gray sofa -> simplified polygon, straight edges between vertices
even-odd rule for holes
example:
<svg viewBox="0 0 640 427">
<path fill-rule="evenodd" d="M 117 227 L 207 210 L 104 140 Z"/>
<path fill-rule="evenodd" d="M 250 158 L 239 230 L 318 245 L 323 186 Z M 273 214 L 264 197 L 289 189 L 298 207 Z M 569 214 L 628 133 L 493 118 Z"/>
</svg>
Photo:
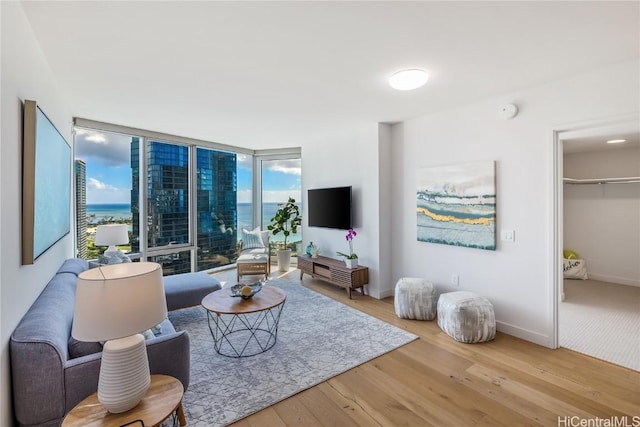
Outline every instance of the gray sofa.
<svg viewBox="0 0 640 427">
<path fill-rule="evenodd" d="M 10 339 L 10 357 L 13 392 L 13 402 L 15 417 L 21 426 L 59 426 L 66 413 L 83 399 L 97 390 L 101 358 L 101 347 L 99 343 L 84 343 L 71 338 L 77 276 L 89 267 L 85 260 L 71 259 L 65 261 L 17 326 Z M 186 331 L 177 332 L 167 318 L 162 324 L 161 333 L 146 341 L 151 374 L 166 374 L 179 379 L 186 389 L 189 385 L 190 365 L 189 337 Z M 199 303 L 205 294 L 220 288 L 219 282 L 210 276 L 197 273 L 189 273 L 185 275 L 169 276 L 164 279 L 169 310 Z M 181 283 L 188 283 L 187 288 L 180 287 Z"/>
</svg>

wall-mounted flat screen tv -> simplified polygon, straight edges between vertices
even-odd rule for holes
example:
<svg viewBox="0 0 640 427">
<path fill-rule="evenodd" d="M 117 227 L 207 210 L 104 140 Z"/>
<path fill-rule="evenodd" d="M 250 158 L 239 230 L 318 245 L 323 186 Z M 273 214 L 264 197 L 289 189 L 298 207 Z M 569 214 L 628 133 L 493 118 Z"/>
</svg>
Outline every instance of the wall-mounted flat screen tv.
<svg viewBox="0 0 640 427">
<path fill-rule="evenodd" d="M 34 101 L 26 100 L 24 104 L 23 121 L 23 168 L 22 191 L 22 264 L 33 264 L 35 260 L 63 237 L 70 232 L 71 204 L 71 148 L 64 138 Z"/>
<path fill-rule="evenodd" d="M 314 189 L 309 189 L 306 209 L 308 213 L 308 225 L 312 227 L 322 227 L 346 230 L 352 228 L 352 211 L 351 186 Z"/>
</svg>

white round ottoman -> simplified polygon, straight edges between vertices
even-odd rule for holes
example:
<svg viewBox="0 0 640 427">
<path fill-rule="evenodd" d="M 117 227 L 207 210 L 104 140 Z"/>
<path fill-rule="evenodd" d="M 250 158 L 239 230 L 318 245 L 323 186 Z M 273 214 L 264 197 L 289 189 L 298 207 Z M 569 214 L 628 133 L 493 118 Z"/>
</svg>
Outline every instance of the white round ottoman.
<svg viewBox="0 0 640 427">
<path fill-rule="evenodd" d="M 485 298 L 471 292 L 462 291 L 441 294 L 437 304 L 438 326 L 446 333 L 457 341 L 465 343 L 475 343 L 489 341 L 495 338 L 496 329 L 494 309 L 491 303 Z"/>
<path fill-rule="evenodd" d="M 420 320 L 433 320 L 436 315 L 436 296 L 433 284 L 424 279 L 418 278 L 401 278 L 397 283 L 395 289 L 394 307 L 397 316 L 400 318 Z"/>
</svg>

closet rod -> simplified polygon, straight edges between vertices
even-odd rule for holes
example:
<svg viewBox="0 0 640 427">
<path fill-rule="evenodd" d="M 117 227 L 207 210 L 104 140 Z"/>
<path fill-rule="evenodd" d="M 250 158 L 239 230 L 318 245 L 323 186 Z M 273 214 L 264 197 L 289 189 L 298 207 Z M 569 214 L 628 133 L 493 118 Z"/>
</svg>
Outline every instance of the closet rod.
<svg viewBox="0 0 640 427">
<path fill-rule="evenodd" d="M 618 184 L 629 183 L 640 183 L 640 177 L 624 177 L 622 178 L 605 178 L 585 179 L 581 179 L 563 178 L 563 182 L 569 184 L 603 184 L 614 183 Z"/>
</svg>

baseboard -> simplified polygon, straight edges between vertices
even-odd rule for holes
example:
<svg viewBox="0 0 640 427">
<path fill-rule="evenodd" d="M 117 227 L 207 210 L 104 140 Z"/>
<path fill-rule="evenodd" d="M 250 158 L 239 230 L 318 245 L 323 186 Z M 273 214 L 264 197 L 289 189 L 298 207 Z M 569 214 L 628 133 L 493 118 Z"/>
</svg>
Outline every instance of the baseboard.
<svg viewBox="0 0 640 427">
<path fill-rule="evenodd" d="M 640 287 L 640 280 L 636 280 L 627 278 L 600 274 L 589 271 L 588 274 L 589 279 L 594 280 L 607 282 L 625 285 L 631 286 Z"/>
<path fill-rule="evenodd" d="M 549 348 L 553 348 L 553 340 L 550 336 L 526 329 L 500 321 L 496 321 L 496 329 L 499 331 L 518 338 Z"/>
<path fill-rule="evenodd" d="M 395 290 L 393 289 L 389 290 L 384 290 L 380 292 L 378 299 L 383 299 L 385 298 L 394 296 Z"/>
</svg>

